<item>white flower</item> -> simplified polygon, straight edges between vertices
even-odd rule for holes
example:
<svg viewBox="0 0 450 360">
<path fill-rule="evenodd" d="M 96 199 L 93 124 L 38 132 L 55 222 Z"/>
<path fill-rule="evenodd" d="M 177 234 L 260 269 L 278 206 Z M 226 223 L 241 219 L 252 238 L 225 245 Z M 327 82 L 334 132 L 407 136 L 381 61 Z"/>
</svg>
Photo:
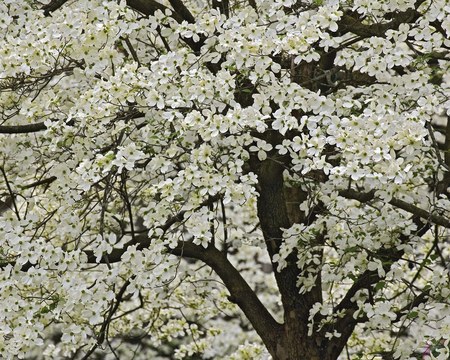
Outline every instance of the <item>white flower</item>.
<svg viewBox="0 0 450 360">
<path fill-rule="evenodd" d="M 253 152 L 258 152 L 258 159 L 262 161 L 266 159 L 267 157 L 267 151 L 269 151 L 273 149 L 272 145 L 264 141 L 265 140 L 258 139 L 255 145 L 250 146 L 249 150 Z"/>
<path fill-rule="evenodd" d="M 114 159 L 111 164 L 118 167 L 118 172 L 121 173 L 123 168 L 125 168 L 128 170 L 132 170 L 134 167 L 136 161 L 144 158 L 145 154 L 140 150 L 139 150 L 134 142 L 125 146 L 121 146 L 118 148 L 119 150 L 116 154 Z"/>
</svg>

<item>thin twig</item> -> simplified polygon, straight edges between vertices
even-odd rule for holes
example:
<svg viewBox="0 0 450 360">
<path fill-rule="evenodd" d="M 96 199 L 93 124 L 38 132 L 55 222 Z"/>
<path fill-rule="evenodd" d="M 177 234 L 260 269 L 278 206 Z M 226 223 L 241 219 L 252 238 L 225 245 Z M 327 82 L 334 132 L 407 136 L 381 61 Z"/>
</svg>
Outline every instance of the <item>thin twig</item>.
<svg viewBox="0 0 450 360">
<path fill-rule="evenodd" d="M 16 215 L 19 221 L 20 220 L 21 220 L 15 199 L 15 195 L 14 192 L 13 192 L 9 182 L 5 171 L 3 167 L 0 167 L 0 169 L 2 173 L 5 180 L 6 185 L 8 189 L 8 191 L 12 200 L 12 201 Z"/>
<path fill-rule="evenodd" d="M 441 154 L 440 153 L 439 147 L 435 138 L 431 123 L 429 122 L 427 122 L 426 126 L 428 130 L 433 144 L 433 148 L 434 148 L 436 153 L 437 159 L 440 165 L 444 167 L 447 171 L 450 171 L 450 168 L 442 158 Z"/>
</svg>

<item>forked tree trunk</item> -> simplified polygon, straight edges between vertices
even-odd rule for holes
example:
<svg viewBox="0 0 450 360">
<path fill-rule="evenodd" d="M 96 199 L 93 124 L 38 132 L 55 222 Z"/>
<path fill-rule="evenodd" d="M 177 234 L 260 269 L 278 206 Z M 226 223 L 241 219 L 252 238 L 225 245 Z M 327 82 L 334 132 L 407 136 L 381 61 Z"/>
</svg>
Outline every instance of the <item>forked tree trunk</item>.
<svg viewBox="0 0 450 360">
<path fill-rule="evenodd" d="M 316 286 L 306 294 L 300 294 L 297 285 L 297 280 L 300 273 L 296 263 L 297 256 L 295 252 L 288 257 L 288 266 L 281 271 L 277 273 L 277 263 L 273 264 L 276 280 L 281 296 L 284 312 L 284 322 L 275 347 L 271 344 L 266 344 L 274 360 L 335 360 L 339 356 L 340 348 L 334 352 L 329 348 L 330 344 L 322 334 L 315 332 L 312 336 L 308 336 L 308 322 L 309 312 L 314 303 L 323 301 L 319 277 Z M 258 188 L 260 195 L 258 199 L 258 215 L 268 251 L 271 258 L 278 252 L 282 242 L 282 230 L 290 227 L 294 221 L 297 222 L 304 218 L 297 203 L 302 201 L 306 195 L 293 191 L 285 192 L 283 178 L 283 167 L 278 161 L 266 160 L 258 167 Z M 290 195 L 289 199 L 285 199 L 285 194 Z"/>
</svg>

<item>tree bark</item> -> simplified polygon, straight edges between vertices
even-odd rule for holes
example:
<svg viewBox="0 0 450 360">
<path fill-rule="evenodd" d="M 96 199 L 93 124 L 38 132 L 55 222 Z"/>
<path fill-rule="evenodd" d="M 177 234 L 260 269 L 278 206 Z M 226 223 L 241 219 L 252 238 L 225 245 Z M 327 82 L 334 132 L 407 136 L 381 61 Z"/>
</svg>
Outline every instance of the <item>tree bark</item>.
<svg viewBox="0 0 450 360">
<path fill-rule="evenodd" d="M 287 257 L 288 265 L 282 270 L 277 272 L 277 264 L 273 262 L 274 273 L 281 296 L 284 310 L 284 321 L 282 335 L 278 340 L 276 350 L 273 356 L 275 360 L 323 359 L 325 342 L 316 335 L 308 336 L 308 323 L 309 311 L 314 303 L 321 300 L 321 290 L 319 285 L 306 294 L 300 294 L 297 285 L 297 281 L 300 271 L 296 263 L 297 253 L 292 253 Z M 258 171 L 258 187 L 260 195 L 258 199 L 258 216 L 271 260 L 278 252 L 282 243 L 283 231 L 291 226 L 291 220 L 300 219 L 302 214 L 297 206 L 298 214 L 294 214 L 293 208 L 287 209 L 284 187 L 283 174 L 283 165 L 271 159 L 267 159 L 260 164 Z M 304 197 L 299 195 L 298 199 Z"/>
</svg>

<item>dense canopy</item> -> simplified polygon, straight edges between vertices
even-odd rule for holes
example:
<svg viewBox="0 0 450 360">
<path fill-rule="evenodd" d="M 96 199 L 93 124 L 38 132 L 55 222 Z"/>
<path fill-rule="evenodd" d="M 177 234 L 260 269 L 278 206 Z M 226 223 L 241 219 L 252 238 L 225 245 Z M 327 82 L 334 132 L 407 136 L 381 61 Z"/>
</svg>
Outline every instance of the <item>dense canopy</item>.
<svg viewBox="0 0 450 360">
<path fill-rule="evenodd" d="M 280 360 L 387 359 L 422 359 L 423 354 L 448 360 L 450 332 L 449 232 L 450 224 L 450 5 L 448 0 L 303 0 L 139 0 L 117 1 L 83 0 L 0 0 L 0 358 L 5 359 L 270 359 Z"/>
</svg>

